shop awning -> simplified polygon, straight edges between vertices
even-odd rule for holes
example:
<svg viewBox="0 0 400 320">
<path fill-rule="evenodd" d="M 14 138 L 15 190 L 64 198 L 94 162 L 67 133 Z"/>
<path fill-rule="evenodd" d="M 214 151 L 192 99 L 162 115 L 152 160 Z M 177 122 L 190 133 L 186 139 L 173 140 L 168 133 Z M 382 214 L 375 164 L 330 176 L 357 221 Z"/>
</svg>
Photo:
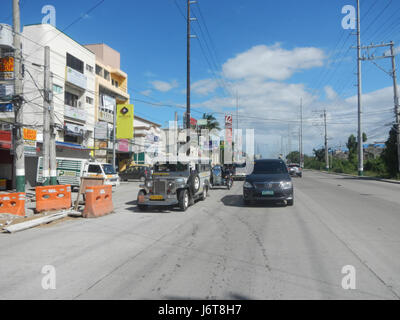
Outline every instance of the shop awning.
<svg viewBox="0 0 400 320">
<path fill-rule="evenodd" d="M 56 142 L 56 146 L 59 147 L 66 149 L 80 150 L 87 151 L 91 151 L 92 149 L 79 145 L 71 143 L 61 142 Z"/>
</svg>

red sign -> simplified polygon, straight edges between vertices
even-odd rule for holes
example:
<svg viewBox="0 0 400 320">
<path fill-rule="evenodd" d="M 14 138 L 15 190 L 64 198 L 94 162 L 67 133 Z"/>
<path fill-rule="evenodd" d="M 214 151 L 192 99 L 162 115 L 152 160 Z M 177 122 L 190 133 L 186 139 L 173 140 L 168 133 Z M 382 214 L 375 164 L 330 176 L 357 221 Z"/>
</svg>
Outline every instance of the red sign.
<svg viewBox="0 0 400 320">
<path fill-rule="evenodd" d="M 193 118 L 190 118 L 190 123 L 192 126 L 196 126 L 197 124 L 197 120 Z"/>
<path fill-rule="evenodd" d="M 12 135 L 11 131 L 0 131 L 0 148 L 7 149 L 11 149 L 12 143 Z"/>
</svg>

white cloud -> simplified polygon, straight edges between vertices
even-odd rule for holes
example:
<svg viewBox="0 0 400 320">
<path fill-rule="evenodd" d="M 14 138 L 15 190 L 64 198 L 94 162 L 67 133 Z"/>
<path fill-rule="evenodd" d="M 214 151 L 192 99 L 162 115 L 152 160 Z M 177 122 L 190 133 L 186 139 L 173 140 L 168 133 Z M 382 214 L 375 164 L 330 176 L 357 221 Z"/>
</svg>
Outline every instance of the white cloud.
<svg viewBox="0 0 400 320">
<path fill-rule="evenodd" d="M 148 71 L 144 73 L 144 76 L 149 78 L 153 78 L 157 76 L 157 75 L 150 71 Z"/>
<path fill-rule="evenodd" d="M 156 80 L 157 81 L 152 81 L 151 83 L 156 90 L 163 92 L 167 92 L 177 87 L 178 87 L 178 82 L 175 80 L 171 81 L 173 82 L 168 82 Z"/>
<path fill-rule="evenodd" d="M 289 50 L 283 49 L 279 43 L 271 46 L 261 45 L 255 46 L 243 53 L 239 54 L 235 57 L 227 61 L 223 66 L 223 71 L 226 76 L 232 79 L 246 79 L 251 78 L 268 79 L 280 81 L 290 78 L 294 73 L 315 67 L 322 67 L 326 58 L 324 52 L 320 49 L 312 47 L 296 48 Z"/>
<path fill-rule="evenodd" d="M 337 98 L 338 96 L 334 89 L 330 86 L 325 86 L 324 89 L 327 99 L 332 100 L 338 99 Z"/>
<path fill-rule="evenodd" d="M 328 85 L 323 88 L 327 99 L 323 101 L 319 100 L 317 91 L 313 96 L 313 90 L 302 83 L 289 83 L 288 79 L 297 72 L 322 66 L 325 60 L 325 55 L 323 51 L 317 48 L 298 48 L 291 50 L 282 49 L 280 45 L 273 46 L 257 46 L 228 60 L 223 66 L 223 72 L 228 86 L 236 88 L 239 96 L 239 126 L 243 129 L 255 129 L 256 141 L 264 151 L 268 157 L 280 154 L 282 137 L 285 151 L 290 141 L 293 150 L 298 150 L 299 109 L 300 99 L 303 98 L 303 113 L 304 125 L 303 130 L 304 152 L 311 155 L 313 148 L 322 147 L 324 142 L 323 131 L 321 118 L 314 111 L 326 108 L 328 112 L 328 125 L 329 147 L 344 146 L 349 135 L 357 133 L 357 94 L 347 98 L 340 97 L 332 87 Z M 363 95 L 363 131 L 367 133 L 370 141 L 384 141 L 390 128 L 390 124 L 393 120 L 393 87 L 387 87 Z M 194 108 L 207 108 L 218 113 L 218 120 L 223 124 L 223 113 L 231 113 L 235 115 L 236 101 L 235 97 L 220 97 L 216 96 L 193 105 Z M 195 88 L 205 95 L 213 92 L 213 79 L 197 81 Z"/>
<path fill-rule="evenodd" d="M 148 96 L 152 94 L 152 90 L 149 89 L 147 90 L 142 91 L 139 93 L 145 96 Z"/>
<path fill-rule="evenodd" d="M 203 79 L 205 80 L 200 80 L 196 82 L 194 82 L 191 86 L 191 90 L 195 93 L 199 94 L 200 95 L 207 95 L 214 92 L 218 88 L 218 84 L 216 80 L 210 79 Z"/>
</svg>

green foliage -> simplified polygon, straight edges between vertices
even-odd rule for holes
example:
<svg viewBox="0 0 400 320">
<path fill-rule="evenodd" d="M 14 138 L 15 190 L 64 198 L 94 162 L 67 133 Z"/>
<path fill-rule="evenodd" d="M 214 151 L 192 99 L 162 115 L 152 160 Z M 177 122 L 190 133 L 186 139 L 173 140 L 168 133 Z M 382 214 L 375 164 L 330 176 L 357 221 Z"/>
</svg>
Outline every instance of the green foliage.
<svg viewBox="0 0 400 320">
<path fill-rule="evenodd" d="M 216 119 L 213 114 L 209 113 L 204 113 L 202 119 L 206 119 L 207 121 L 207 125 L 202 127 L 210 131 L 214 129 L 219 130 L 220 130 L 220 125 L 218 121 Z"/>
<path fill-rule="evenodd" d="M 393 126 L 390 131 L 388 140 L 386 142 L 386 147 L 381 156 L 384 163 L 386 167 L 388 173 L 391 177 L 395 177 L 398 176 L 398 161 L 397 148 L 396 144 L 397 138 L 396 130 L 395 126 Z"/>
<path fill-rule="evenodd" d="M 368 160 L 365 165 L 365 170 L 368 171 L 375 173 L 379 176 L 385 176 L 386 174 L 386 166 L 384 161 L 380 156 L 379 158 L 373 159 Z"/>
<path fill-rule="evenodd" d="M 320 162 L 323 162 L 325 158 L 325 148 L 320 148 L 322 149 L 313 149 L 314 154 L 316 159 Z"/>
<path fill-rule="evenodd" d="M 293 151 L 289 153 L 286 158 L 289 163 L 300 163 L 300 153 L 297 151 Z"/>
</svg>

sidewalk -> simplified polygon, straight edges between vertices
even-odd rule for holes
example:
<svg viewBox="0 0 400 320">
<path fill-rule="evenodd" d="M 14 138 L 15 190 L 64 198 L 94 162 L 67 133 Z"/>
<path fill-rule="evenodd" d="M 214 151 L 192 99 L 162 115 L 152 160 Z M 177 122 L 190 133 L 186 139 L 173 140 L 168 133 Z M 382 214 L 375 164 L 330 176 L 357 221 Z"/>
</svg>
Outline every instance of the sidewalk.
<svg viewBox="0 0 400 320">
<path fill-rule="evenodd" d="M 317 170 L 315 169 L 304 169 L 304 171 L 309 171 L 316 172 L 333 175 L 343 176 L 352 177 L 360 179 L 377 181 L 382 182 L 390 183 L 395 184 L 400 184 L 400 181 L 396 180 L 387 179 L 374 177 L 365 176 L 359 177 L 361 176 L 356 175 L 341 173 L 330 172 Z"/>
</svg>

